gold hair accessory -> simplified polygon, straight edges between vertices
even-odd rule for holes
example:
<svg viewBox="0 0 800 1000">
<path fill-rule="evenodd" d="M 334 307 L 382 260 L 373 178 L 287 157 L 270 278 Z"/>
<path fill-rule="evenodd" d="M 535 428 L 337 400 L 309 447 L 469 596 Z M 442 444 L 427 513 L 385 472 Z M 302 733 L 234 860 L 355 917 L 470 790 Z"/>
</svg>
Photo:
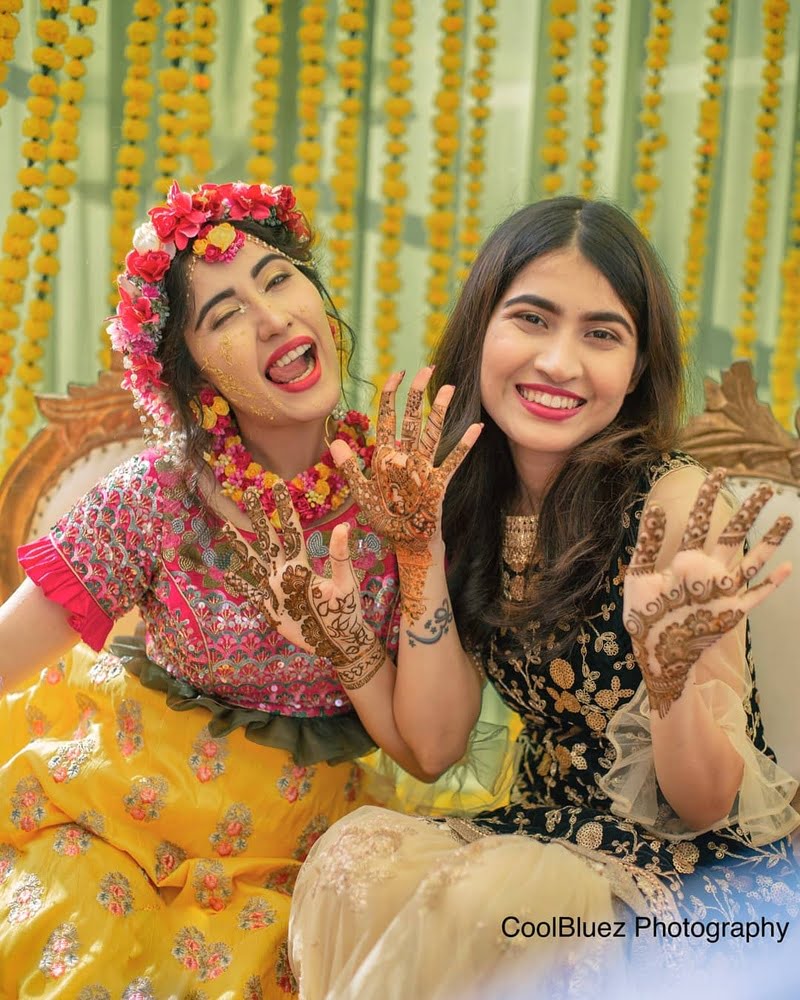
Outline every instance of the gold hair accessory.
<svg viewBox="0 0 800 1000">
<path fill-rule="evenodd" d="M 293 257 L 278 247 L 249 233 L 244 233 L 245 240 L 265 248 L 272 252 L 276 253 L 283 257 L 298 267 L 313 267 L 312 261 L 302 261 Z"/>
</svg>

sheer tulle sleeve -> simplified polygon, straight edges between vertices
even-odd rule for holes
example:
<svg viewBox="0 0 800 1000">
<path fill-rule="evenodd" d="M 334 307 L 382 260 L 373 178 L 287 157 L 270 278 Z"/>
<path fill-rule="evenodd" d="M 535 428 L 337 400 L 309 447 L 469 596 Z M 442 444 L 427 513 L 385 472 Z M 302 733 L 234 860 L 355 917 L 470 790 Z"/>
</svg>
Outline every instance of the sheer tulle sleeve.
<svg viewBox="0 0 800 1000">
<path fill-rule="evenodd" d="M 731 812 L 708 829 L 719 829 L 733 825 L 741 827 L 756 846 L 772 842 L 788 834 L 800 824 L 800 817 L 790 804 L 798 783 L 771 758 L 756 748 L 748 733 L 744 704 L 731 684 L 721 679 L 709 679 L 697 686 L 702 699 L 741 757 L 744 765 L 742 782 Z M 619 816 L 638 822 L 666 840 L 684 839 L 707 831 L 690 829 L 670 807 L 658 788 L 654 763 L 647 691 L 642 683 L 631 701 L 615 715 L 608 727 L 607 735 L 616 751 L 616 760 L 610 771 L 600 781 L 600 786 L 612 798 L 612 811 Z"/>
<path fill-rule="evenodd" d="M 611 797 L 613 813 L 641 824 L 667 840 L 685 839 L 700 833 L 733 825 L 740 827 L 757 847 L 787 835 L 800 824 L 800 817 L 790 804 L 798 782 L 753 743 L 753 723 L 746 710 L 753 696 L 752 668 L 747 654 L 746 627 L 745 622 L 717 642 L 712 650 L 697 662 L 693 674 L 695 688 L 717 725 L 723 730 L 743 762 L 743 778 L 731 812 L 706 830 L 690 829 L 671 808 L 659 789 L 654 762 L 648 696 L 643 681 L 631 701 L 620 708 L 608 725 L 606 733 L 617 754 L 610 771 L 600 779 L 600 787 Z M 667 528 L 661 558 L 669 559 L 679 545 L 684 524 L 668 517 L 676 498 L 688 489 L 692 498 L 704 477 L 703 470 L 686 469 L 666 475 L 653 489 L 650 498 L 668 510 Z M 731 507 L 721 499 L 712 521 L 711 535 L 721 530 L 730 515 Z"/>
<path fill-rule="evenodd" d="M 435 815 L 454 815 L 465 816 L 500 807 L 507 803 L 516 773 L 518 761 L 517 739 L 523 726 L 519 717 L 505 705 L 490 684 L 484 685 L 480 717 L 473 728 L 465 755 L 433 783 L 420 782 L 401 768 L 380 749 L 357 761 L 366 774 L 366 790 L 379 802 L 398 811 Z"/>
<path fill-rule="evenodd" d="M 161 519 L 157 508 L 158 482 L 150 455 L 145 454 L 133 458 L 115 469 L 75 505 L 53 528 L 48 536 L 20 547 L 18 557 L 27 575 L 51 599 L 70 611 L 69 623 L 92 649 L 101 649 L 115 620 L 129 611 L 141 598 L 150 585 L 158 561 Z"/>
</svg>

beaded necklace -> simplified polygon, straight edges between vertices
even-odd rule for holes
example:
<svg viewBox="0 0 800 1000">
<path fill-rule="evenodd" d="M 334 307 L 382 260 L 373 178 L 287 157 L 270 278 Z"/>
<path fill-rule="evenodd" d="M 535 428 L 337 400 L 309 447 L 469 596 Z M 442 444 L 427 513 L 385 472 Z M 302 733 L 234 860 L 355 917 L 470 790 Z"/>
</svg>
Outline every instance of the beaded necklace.
<svg viewBox="0 0 800 1000">
<path fill-rule="evenodd" d="M 246 513 L 243 496 L 247 487 L 256 487 L 260 494 L 263 508 L 275 526 L 279 528 L 271 488 L 280 478 L 254 460 L 242 441 L 226 400 L 209 389 L 203 389 L 200 394 L 202 409 L 202 426 L 212 434 L 212 447 L 204 456 L 221 487 L 223 494 L 229 497 Z M 318 462 L 286 483 L 303 527 L 340 507 L 351 493 L 346 481 L 337 469 L 328 449 Z M 350 410 L 337 424 L 333 439 L 342 440 L 349 444 L 359 458 L 363 468 L 369 468 L 375 446 L 367 442 L 368 418 L 356 410 Z"/>
</svg>

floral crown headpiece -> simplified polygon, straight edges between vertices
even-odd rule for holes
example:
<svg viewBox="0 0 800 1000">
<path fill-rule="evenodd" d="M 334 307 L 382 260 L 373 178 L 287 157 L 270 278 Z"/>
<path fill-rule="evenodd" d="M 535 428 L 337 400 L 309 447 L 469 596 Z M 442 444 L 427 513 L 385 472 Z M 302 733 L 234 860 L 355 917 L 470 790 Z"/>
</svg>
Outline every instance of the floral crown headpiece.
<svg viewBox="0 0 800 1000">
<path fill-rule="evenodd" d="M 246 240 L 244 234 L 230 223 L 248 218 L 266 228 L 282 228 L 295 236 L 299 246 L 307 245 L 311 236 L 305 217 L 295 207 L 295 196 L 291 187 L 241 183 L 205 184 L 192 192 L 184 192 L 174 181 L 165 203 L 149 210 L 150 221 L 136 229 L 132 249 L 125 259 L 126 270 L 118 278 L 119 304 L 108 328 L 113 348 L 123 355 L 124 372 L 122 385 L 132 393 L 143 424 L 151 424 L 157 437 L 171 426 L 173 414 L 162 378 L 162 365 L 155 357 L 169 313 L 169 305 L 165 287 L 165 277 L 177 252 L 192 244 L 193 260 L 231 261 Z M 277 246 L 277 251 L 292 259 Z"/>
</svg>

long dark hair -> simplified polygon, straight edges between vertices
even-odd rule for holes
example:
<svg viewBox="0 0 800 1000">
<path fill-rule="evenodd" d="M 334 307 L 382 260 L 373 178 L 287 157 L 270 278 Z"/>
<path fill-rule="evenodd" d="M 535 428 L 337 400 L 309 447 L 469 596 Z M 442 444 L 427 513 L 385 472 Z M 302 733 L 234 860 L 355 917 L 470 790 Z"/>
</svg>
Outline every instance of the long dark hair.
<svg viewBox="0 0 800 1000">
<path fill-rule="evenodd" d="M 430 387 L 431 399 L 444 383 L 458 387 L 445 424 L 439 455 L 449 452 L 472 421 L 484 422 L 482 435 L 451 482 L 445 498 L 443 532 L 450 562 L 449 587 L 459 628 L 467 646 L 480 648 L 498 626 L 518 627 L 533 625 L 554 652 L 572 644 L 582 615 L 625 537 L 622 513 L 634 498 L 644 467 L 675 446 L 683 407 L 683 379 L 674 293 L 658 256 L 630 218 L 615 205 L 562 196 L 525 207 L 500 224 L 481 249 L 431 360 L 437 366 Z M 638 333 L 637 382 L 611 424 L 572 452 L 546 491 L 540 511 L 535 576 L 530 568 L 530 599 L 512 604 L 502 597 L 501 558 L 503 519 L 518 498 L 519 484 L 507 439 L 481 405 L 480 376 L 484 336 L 496 305 L 519 271 L 537 257 L 573 246 L 605 277 L 634 320 Z"/>
<path fill-rule="evenodd" d="M 184 333 L 191 318 L 191 290 L 188 276 L 191 244 L 177 253 L 165 278 L 165 286 L 169 302 L 169 314 L 156 355 L 162 364 L 162 378 L 167 387 L 169 400 L 177 417 L 177 429 L 182 432 L 182 471 L 187 479 L 193 480 L 197 470 L 202 466 L 203 455 L 209 448 L 212 436 L 199 425 L 193 410 L 199 391 L 207 382 L 189 351 Z M 312 255 L 313 239 L 301 243 L 296 235 L 283 226 L 266 226 L 249 219 L 228 221 L 236 228 L 282 250 L 298 262 L 298 269 L 314 284 L 323 300 L 327 313 L 338 327 L 340 349 L 343 353 L 345 366 L 350 374 L 350 363 L 355 347 L 355 333 L 340 316 L 317 271 Z"/>
</svg>

